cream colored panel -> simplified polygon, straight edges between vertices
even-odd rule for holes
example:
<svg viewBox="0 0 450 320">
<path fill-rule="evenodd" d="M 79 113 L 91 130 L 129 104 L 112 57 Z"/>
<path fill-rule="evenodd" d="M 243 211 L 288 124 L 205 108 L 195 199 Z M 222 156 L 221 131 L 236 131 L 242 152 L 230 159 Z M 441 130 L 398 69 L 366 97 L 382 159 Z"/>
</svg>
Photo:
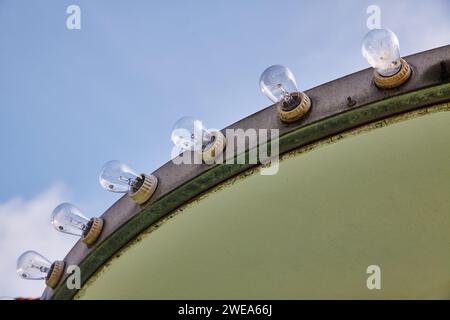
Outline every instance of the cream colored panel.
<svg viewBox="0 0 450 320">
<path fill-rule="evenodd" d="M 354 298 L 364 299 L 395 298 L 450 298 L 450 112 L 441 112 L 350 137 L 307 153 L 282 160 L 279 174 L 272 176 L 251 175 L 228 186 L 191 205 L 128 249 L 84 287 L 79 296 L 86 299 L 110 298 L 115 299 L 269 299 Z M 366 267 L 377 264 L 381 269 L 381 290 L 368 290 L 366 286 Z"/>
</svg>

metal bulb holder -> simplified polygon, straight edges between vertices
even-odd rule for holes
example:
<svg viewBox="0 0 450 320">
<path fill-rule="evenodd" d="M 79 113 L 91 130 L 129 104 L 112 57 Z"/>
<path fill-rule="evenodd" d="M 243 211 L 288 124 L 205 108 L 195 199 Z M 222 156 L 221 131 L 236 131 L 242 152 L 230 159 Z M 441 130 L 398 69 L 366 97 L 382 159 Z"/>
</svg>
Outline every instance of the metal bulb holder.
<svg viewBox="0 0 450 320">
<path fill-rule="evenodd" d="M 391 76 L 383 76 L 379 74 L 376 70 L 374 70 L 373 77 L 376 86 L 382 89 L 390 89 L 395 88 L 403 84 L 408 81 L 411 76 L 411 67 L 404 59 L 400 59 L 401 66 L 398 72 Z"/>
<path fill-rule="evenodd" d="M 223 153 L 224 148 L 225 150 L 226 144 L 226 139 L 225 137 L 220 131 L 216 130 L 211 130 L 209 132 L 213 138 L 213 141 L 209 144 L 201 151 L 201 155 L 204 162 L 208 164 L 209 164 L 213 163 L 216 158 Z"/>
<path fill-rule="evenodd" d="M 82 240 L 87 246 L 91 246 L 92 245 L 96 242 L 102 231 L 104 223 L 103 219 L 99 218 L 92 218 L 89 224 L 90 226 L 86 233 L 82 235 Z"/>
<path fill-rule="evenodd" d="M 301 92 L 295 92 L 290 95 L 295 99 L 300 100 L 299 104 L 292 109 L 286 108 L 285 102 L 279 102 L 277 108 L 280 120 L 286 123 L 290 123 L 295 122 L 299 120 L 304 117 L 311 107 L 311 101 L 309 97 L 305 93 Z"/>
<path fill-rule="evenodd" d="M 46 281 L 46 285 L 51 288 L 53 289 L 56 287 L 60 280 L 63 274 L 65 266 L 65 262 L 64 261 L 60 261 L 58 260 L 53 263 L 47 276 Z"/>
<path fill-rule="evenodd" d="M 158 183 L 158 179 L 154 176 L 153 175 L 141 174 L 142 182 L 138 189 L 134 191 L 130 191 L 130 193 L 129 194 L 133 201 L 141 205 L 148 201 L 156 190 Z"/>
</svg>

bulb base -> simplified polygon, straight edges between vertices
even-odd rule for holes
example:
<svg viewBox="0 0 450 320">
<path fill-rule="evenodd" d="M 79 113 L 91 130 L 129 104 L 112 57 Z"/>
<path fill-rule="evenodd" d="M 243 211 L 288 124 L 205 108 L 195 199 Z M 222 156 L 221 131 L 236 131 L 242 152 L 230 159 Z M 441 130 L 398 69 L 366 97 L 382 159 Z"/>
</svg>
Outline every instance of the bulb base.
<svg viewBox="0 0 450 320">
<path fill-rule="evenodd" d="M 296 121 L 304 117 L 306 113 L 310 110 L 311 106 L 311 100 L 307 95 L 302 92 L 297 92 L 290 94 L 295 98 L 300 99 L 300 104 L 291 110 L 284 110 L 281 102 L 277 107 L 280 119 L 282 121 L 286 123 L 291 123 Z"/>
<path fill-rule="evenodd" d="M 211 130 L 210 133 L 214 138 L 214 141 L 203 150 L 202 149 L 201 155 L 204 162 L 208 164 L 212 164 L 217 157 L 222 154 L 224 149 L 226 145 L 226 141 L 225 137 L 220 131 L 216 130 Z"/>
<path fill-rule="evenodd" d="M 399 86 L 406 82 L 410 78 L 411 74 L 411 68 L 407 62 L 403 59 L 400 59 L 401 65 L 400 70 L 395 74 L 391 76 L 386 77 L 381 75 L 375 70 L 373 76 L 376 86 L 382 89 L 391 89 Z"/>
<path fill-rule="evenodd" d="M 58 260 L 53 263 L 50 271 L 47 277 L 46 281 L 46 285 L 51 288 L 53 289 L 56 287 L 60 280 L 63 274 L 65 266 L 65 262 L 64 261 L 60 261 Z"/>
<path fill-rule="evenodd" d="M 100 235 L 102 231 L 104 223 L 103 219 L 99 218 L 92 218 L 90 221 L 90 227 L 87 233 L 82 237 L 82 241 L 88 246 L 90 246 L 94 244 Z"/>
<path fill-rule="evenodd" d="M 145 203 L 146 202 L 150 199 L 157 187 L 158 183 L 158 181 L 156 177 L 152 175 L 142 174 L 141 175 L 142 179 L 143 177 L 143 182 L 142 184 L 137 191 L 133 192 L 130 192 L 129 194 L 133 201 L 140 205 Z"/>
</svg>

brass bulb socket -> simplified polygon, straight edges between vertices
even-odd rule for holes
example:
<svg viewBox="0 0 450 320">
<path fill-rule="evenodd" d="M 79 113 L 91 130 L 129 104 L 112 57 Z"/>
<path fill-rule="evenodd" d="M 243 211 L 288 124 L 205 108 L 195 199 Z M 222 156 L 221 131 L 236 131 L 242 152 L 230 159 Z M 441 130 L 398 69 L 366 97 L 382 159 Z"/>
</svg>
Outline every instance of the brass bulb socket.
<svg viewBox="0 0 450 320">
<path fill-rule="evenodd" d="M 202 149 L 201 154 L 203 161 L 208 164 L 209 164 L 213 163 L 216 158 L 223 153 L 224 148 L 225 150 L 226 143 L 226 139 L 225 137 L 220 131 L 216 130 L 211 130 L 210 133 L 214 138 L 214 141 L 203 150 Z"/>
<path fill-rule="evenodd" d="M 408 81 L 411 76 L 411 67 L 404 59 L 400 59 L 401 65 L 400 70 L 395 74 L 391 76 L 383 76 L 379 74 L 376 70 L 374 70 L 373 77 L 376 86 L 382 89 L 391 89 L 399 86 Z"/>
<path fill-rule="evenodd" d="M 139 189 L 134 192 L 130 192 L 129 194 L 133 201 L 140 205 L 143 204 L 149 200 L 153 194 L 157 187 L 158 183 L 158 181 L 156 177 L 152 175 L 142 174 L 141 175 L 141 176 L 143 180 L 142 184 L 139 188 Z"/>
<path fill-rule="evenodd" d="M 87 234 L 82 237 L 82 241 L 87 245 L 90 246 L 94 244 L 100 235 L 102 231 L 104 223 L 103 219 L 99 218 L 92 218 L 90 222 L 92 224 L 91 225 L 87 233 Z"/>
<path fill-rule="evenodd" d="M 295 98 L 300 99 L 300 103 L 292 110 L 283 110 L 282 102 L 278 104 L 277 108 L 280 120 L 286 123 L 291 123 L 297 121 L 303 117 L 304 117 L 306 113 L 310 110 L 311 106 L 311 100 L 307 95 L 302 92 L 295 92 L 290 95 Z"/>
<path fill-rule="evenodd" d="M 63 261 L 59 261 L 59 260 L 54 262 L 51 268 L 50 274 L 47 276 L 46 283 L 47 286 L 53 289 L 56 287 L 60 280 L 63 274 L 65 266 L 65 262 Z"/>
</svg>

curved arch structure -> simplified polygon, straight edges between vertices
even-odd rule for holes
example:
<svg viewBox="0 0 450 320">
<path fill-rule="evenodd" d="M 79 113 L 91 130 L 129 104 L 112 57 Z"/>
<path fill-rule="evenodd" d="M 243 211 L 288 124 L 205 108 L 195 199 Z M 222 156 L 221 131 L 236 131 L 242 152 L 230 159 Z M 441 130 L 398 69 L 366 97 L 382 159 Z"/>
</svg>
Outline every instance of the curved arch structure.
<svg viewBox="0 0 450 320">
<path fill-rule="evenodd" d="M 337 154 L 326 154 L 330 148 L 315 148 L 315 147 L 339 140 L 351 134 L 354 141 L 353 137 L 361 137 L 359 148 L 363 149 L 372 143 L 391 141 L 389 134 L 393 136 L 408 134 L 413 139 L 419 139 L 421 135 L 414 136 L 420 130 L 425 130 L 423 134 L 433 141 L 436 148 L 425 149 L 434 154 L 439 154 L 438 147 L 450 149 L 441 145 L 447 141 L 440 139 L 442 132 L 431 130 L 434 126 L 417 119 L 432 119 L 438 129 L 441 117 L 449 120 L 446 124 L 450 124 L 449 113 L 435 112 L 436 111 L 449 111 L 450 93 L 450 45 L 409 56 L 405 58 L 412 67 L 412 76 L 410 80 L 399 88 L 388 90 L 380 90 L 374 85 L 372 77 L 372 69 L 366 69 L 306 91 L 312 102 L 312 108 L 305 118 L 293 124 L 284 124 L 279 120 L 276 107 L 272 105 L 230 126 L 231 129 L 279 129 L 279 142 L 280 154 L 286 159 L 281 162 L 280 170 L 294 170 L 298 172 L 298 167 L 308 167 L 310 171 L 314 171 L 314 167 L 307 163 L 307 158 L 315 154 L 324 153 L 324 158 L 335 157 L 348 162 L 354 168 L 358 162 L 352 162 L 348 154 L 339 158 Z M 139 261 L 140 246 L 151 252 L 153 246 L 160 241 L 164 241 L 164 234 L 175 234 L 189 227 L 189 222 L 198 221 L 198 217 L 202 217 L 202 213 L 177 215 L 183 210 L 196 212 L 196 207 L 205 207 L 202 209 L 210 212 L 215 200 L 219 203 L 229 203 L 229 210 L 240 210 L 227 199 L 226 193 L 233 194 L 235 189 L 257 187 L 259 179 L 254 176 L 258 171 L 259 165 L 251 164 L 191 164 L 175 165 L 171 160 L 153 173 L 159 179 L 159 186 L 149 203 L 139 207 L 126 195 L 118 201 L 102 215 L 105 225 L 103 232 L 96 244 L 88 249 L 81 241 L 77 242 L 65 258 L 66 265 L 79 265 L 82 272 L 82 288 L 77 298 L 101 298 L 102 283 L 114 276 L 125 277 L 127 270 L 124 266 L 125 258 L 128 255 Z M 352 294 L 342 295 L 330 293 L 321 295 L 319 291 L 309 290 L 310 294 L 290 288 L 284 290 L 272 289 L 278 284 L 286 284 L 279 278 L 273 278 L 272 287 L 259 286 L 257 291 L 242 291 L 242 295 L 231 296 L 227 291 L 220 292 L 210 289 L 203 291 L 189 291 L 187 287 L 192 288 L 192 283 L 187 282 L 179 287 L 168 286 L 168 291 L 163 290 L 159 287 L 160 296 L 152 290 L 136 289 L 138 296 L 132 295 L 132 285 L 137 286 L 137 277 L 130 275 L 129 284 L 131 288 L 128 292 L 125 287 L 126 297 L 137 298 L 209 298 L 203 293 L 212 292 L 211 298 L 328 298 L 333 297 L 344 298 L 348 297 L 367 298 L 373 298 L 355 290 Z M 348 239 L 350 230 L 365 230 L 360 228 L 351 228 L 345 227 L 345 220 L 353 227 L 362 221 L 352 220 L 354 216 L 343 214 L 339 220 L 328 219 L 315 221 L 320 216 L 320 212 L 313 216 L 306 214 L 302 217 L 315 225 L 321 225 L 321 221 L 330 221 L 328 233 L 332 230 L 336 230 L 336 238 L 316 238 L 308 234 L 309 228 L 303 230 L 300 223 L 297 227 L 299 231 L 297 240 L 301 243 L 303 238 L 315 241 L 317 250 L 339 250 L 330 243 L 342 244 L 338 241 L 345 238 L 353 244 L 358 242 L 358 233 L 353 234 L 354 238 Z M 421 226 L 420 222 L 423 217 L 418 210 L 411 210 L 411 216 L 416 217 L 410 224 L 416 226 L 404 231 L 406 236 L 398 240 L 400 245 L 405 245 L 401 239 L 411 241 L 412 232 L 419 232 L 424 235 L 435 234 L 441 235 L 442 228 L 448 228 L 449 217 L 440 215 L 434 216 L 435 221 L 440 221 L 434 233 L 430 226 Z M 42 299 L 72 299 L 77 295 L 77 291 L 67 289 L 64 277 L 54 291 L 48 287 L 42 295 Z M 300 273 L 312 276 L 299 260 L 294 260 L 291 266 L 296 272 L 290 273 L 282 267 L 290 263 L 268 265 L 271 268 L 280 268 L 285 276 L 291 279 Z M 243 259 L 247 262 L 247 270 L 244 265 L 234 264 L 236 273 L 240 270 L 244 273 L 252 268 L 261 269 L 262 275 L 266 274 L 261 266 L 269 262 Z M 447 299 L 449 288 L 441 287 L 437 290 L 435 286 L 419 288 L 426 297 L 442 297 L 442 292 L 447 291 Z M 219 229 L 212 227 L 214 221 L 226 227 L 226 216 L 219 213 L 227 209 L 218 209 L 216 220 L 207 220 L 206 215 L 202 221 L 209 221 L 209 226 L 223 236 Z M 309 252 L 309 259 L 317 258 L 318 262 L 346 265 L 338 259 L 322 260 L 313 252 Z M 384 131 L 385 124 L 400 121 L 408 126 L 401 125 L 403 129 Z M 365 256 L 356 247 L 350 252 L 343 250 L 341 254 L 351 260 L 353 254 L 359 257 Z M 380 157 L 380 161 L 392 161 L 392 167 L 400 170 L 403 159 L 384 158 Z M 286 182 L 286 189 L 295 187 L 307 194 L 308 190 L 301 187 L 302 182 Z M 284 191 L 283 181 L 289 181 L 289 176 L 296 176 L 292 174 L 273 184 L 282 195 Z M 334 144 L 335 153 L 342 149 L 356 152 L 355 147 L 347 147 L 347 143 Z M 289 210 L 295 204 L 288 199 L 272 201 L 276 203 L 282 200 L 284 204 L 278 203 L 272 210 L 284 205 Z M 433 257 L 437 255 L 444 260 L 442 266 L 449 267 L 450 257 L 438 250 Z M 425 176 L 436 177 L 433 181 L 438 180 L 436 187 L 446 188 L 445 181 L 439 182 L 438 175 L 430 171 Z M 401 222 L 386 214 L 380 214 L 379 218 L 388 221 L 391 217 L 393 225 L 401 226 Z M 366 133 L 367 129 L 382 128 L 379 132 L 384 132 L 383 139 L 372 133 Z M 246 201 L 256 204 L 259 200 L 257 196 L 249 194 L 247 200 L 240 200 L 241 204 Z M 449 239 L 443 237 L 433 238 L 435 242 L 431 242 L 437 249 L 442 242 Z M 383 298 L 396 297 L 403 297 L 401 291 L 393 291 L 386 296 L 378 296 Z M 251 229 L 238 229 L 234 235 L 237 239 Z M 384 208 L 381 200 L 380 207 L 385 209 L 396 205 L 396 202 L 384 202 Z M 217 247 L 229 240 L 220 236 L 218 241 L 212 241 Z M 280 258 L 279 251 L 266 246 L 276 259 Z M 201 247 L 201 238 L 193 235 L 192 243 L 197 243 L 197 247 Z M 335 186 L 337 195 L 339 189 L 350 187 L 345 183 L 340 186 L 337 182 Z M 283 223 L 288 226 L 290 219 L 296 222 L 296 216 L 289 216 Z M 273 216 L 273 227 L 277 228 L 277 221 L 283 221 L 279 217 Z M 391 259 L 379 258 L 385 264 L 393 259 L 389 252 L 385 254 Z M 303 181 L 310 183 L 315 180 L 307 175 L 302 177 Z M 271 218 L 263 214 L 265 209 L 254 207 L 252 212 L 258 209 L 267 220 Z M 294 229 L 286 228 L 286 234 L 295 235 Z M 185 256 L 185 260 L 173 259 L 178 263 L 185 263 L 190 260 Z M 313 212 L 314 202 L 304 204 Z M 320 239 L 328 239 L 328 246 L 320 244 Z M 381 252 L 382 244 L 378 247 L 374 244 L 374 252 Z M 252 258 L 257 259 L 262 253 L 257 250 Z M 161 272 L 160 269 L 149 267 L 150 272 Z M 246 278 L 236 278 L 243 282 L 252 277 L 247 274 Z M 181 272 L 185 277 L 191 277 L 192 273 L 187 272 Z M 426 290 L 436 290 L 437 294 L 427 294 Z M 257 292 L 271 292 L 272 294 L 261 296 Z M 256 225 L 270 229 L 269 226 L 257 222 Z M 430 204 L 433 212 L 439 211 L 437 207 Z M 340 198 L 336 198 L 334 202 L 329 203 L 338 205 Z M 378 187 L 365 192 L 375 192 L 381 188 Z M 291 252 L 291 256 L 296 256 L 290 250 L 288 245 L 285 252 Z M 440 159 L 448 160 L 445 152 Z M 354 175 L 359 178 L 366 170 Z M 355 189 L 355 201 L 360 198 Z M 317 228 L 317 234 L 327 231 Z M 305 156 L 304 150 L 310 150 L 308 157 Z M 434 266 L 437 274 L 441 274 L 438 267 Z M 271 204 L 261 200 L 267 208 Z M 361 258 L 358 263 L 362 264 L 367 261 Z M 145 259 L 135 263 L 149 263 Z M 349 206 L 348 198 L 342 205 Z M 317 206 L 322 207 L 325 203 L 317 202 Z M 214 193 L 219 189 L 223 189 L 219 195 Z M 438 260 L 430 258 L 433 263 L 438 264 Z M 331 170 L 325 178 L 333 176 Z M 436 279 L 429 279 L 430 283 L 436 283 Z M 166 256 L 157 256 L 163 259 L 171 259 Z M 271 195 L 265 194 L 263 199 L 267 199 Z M 417 294 L 407 297 L 423 297 Z M 238 259 L 239 255 L 235 256 L 229 255 L 234 259 Z M 397 208 L 399 212 L 404 212 L 403 208 Z M 283 230 L 280 226 L 279 234 L 283 234 Z M 258 237 L 259 232 L 255 230 L 255 237 Z M 187 248 L 181 249 L 185 252 L 190 252 Z M 446 277 L 444 285 L 450 282 Z M 391 241 L 396 241 L 397 237 L 392 237 Z M 391 277 L 400 276 L 396 272 Z M 178 290 L 179 294 L 169 294 Z M 428 115 L 425 117 L 416 118 L 420 115 Z M 220 260 L 219 256 L 212 255 L 216 259 Z M 408 163 L 404 163 L 404 167 L 408 168 Z M 273 179 L 282 179 L 282 175 Z M 303 252 L 307 253 L 307 248 L 303 248 Z M 363 278 L 367 277 L 363 269 Z M 364 231 L 373 232 L 372 228 Z M 106 297 L 117 297 L 111 294 Z M 447 127 L 441 123 L 442 129 Z M 400 142 L 396 147 L 404 145 Z M 418 182 L 413 179 L 409 183 Z M 169 219 L 176 215 L 177 219 Z M 293 221 L 292 228 L 297 225 Z M 152 279 L 153 283 L 157 283 L 156 279 Z M 391 222 L 379 225 L 385 226 Z M 214 268 L 214 263 L 208 267 Z M 233 265 L 228 265 L 230 271 Z M 310 288 L 315 286 L 310 282 Z M 407 160 L 413 156 L 409 154 Z M 257 181 L 254 185 L 250 181 Z M 408 154 L 405 148 L 404 155 Z M 370 240 L 376 244 L 375 239 Z M 365 217 L 370 220 L 370 215 Z M 240 240 L 245 242 L 245 237 Z M 405 256 L 405 261 L 410 258 Z M 440 115 L 446 114 L 446 118 Z M 369 152 L 370 148 L 363 152 Z M 167 222 L 160 228 L 163 222 Z M 171 247 L 166 247 L 170 251 Z M 171 275 L 175 275 L 174 270 Z"/>
</svg>

